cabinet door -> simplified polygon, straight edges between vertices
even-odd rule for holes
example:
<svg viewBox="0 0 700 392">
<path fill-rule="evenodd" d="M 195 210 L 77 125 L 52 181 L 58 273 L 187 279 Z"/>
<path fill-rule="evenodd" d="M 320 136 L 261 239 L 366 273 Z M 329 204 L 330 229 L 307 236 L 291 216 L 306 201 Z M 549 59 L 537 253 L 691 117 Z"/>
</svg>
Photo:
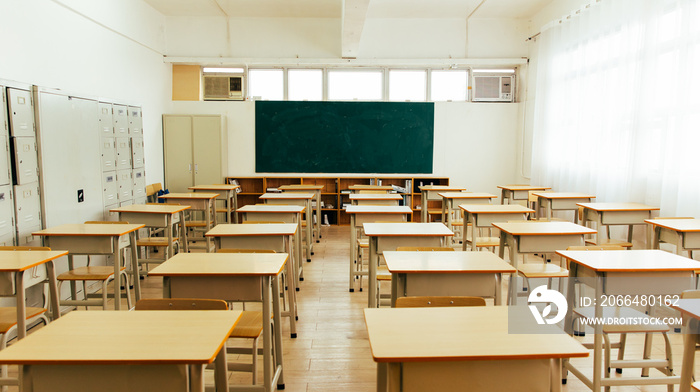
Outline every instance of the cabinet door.
<svg viewBox="0 0 700 392">
<path fill-rule="evenodd" d="M 127 107 L 122 105 L 113 105 L 112 117 L 113 121 L 114 132 L 117 137 L 121 137 L 128 136 L 129 132 L 129 123 L 127 113 Z"/>
<path fill-rule="evenodd" d="M 223 181 L 221 169 L 221 164 L 222 160 L 221 153 L 221 116 L 193 116 L 193 142 L 194 184 L 217 184 Z"/>
<path fill-rule="evenodd" d="M 14 238 L 15 234 L 14 217 L 14 208 L 12 196 L 12 187 L 9 185 L 0 186 L 0 245 L 6 246 L 9 241 L 9 245 L 13 245 L 13 241 L 7 238 Z"/>
<path fill-rule="evenodd" d="M 115 171 L 103 173 L 102 181 L 103 193 L 103 205 L 109 205 L 118 204 L 118 197 L 119 189 L 117 185 L 117 175 Z"/>
<path fill-rule="evenodd" d="M 32 104 L 31 93 L 28 91 L 9 88 L 7 89 L 11 136 L 21 136 L 34 137 L 35 135 L 34 118 L 34 112 Z"/>
<path fill-rule="evenodd" d="M 118 170 L 131 169 L 131 158 L 132 156 L 130 144 L 130 139 L 127 135 L 127 137 L 115 137 L 116 151 L 116 169 Z"/>
<path fill-rule="evenodd" d="M 165 187 L 171 192 L 188 192 L 188 187 L 193 185 L 193 177 L 192 130 L 192 116 L 183 116 L 167 115 L 163 117 L 164 131 L 164 148 L 165 170 Z"/>
<path fill-rule="evenodd" d="M 141 108 L 137 107 L 128 106 L 129 133 L 134 137 L 140 137 L 143 135 L 142 128 L 142 115 Z"/>
<path fill-rule="evenodd" d="M 134 200 L 138 199 L 142 199 L 146 198 L 146 193 L 145 189 L 146 185 L 145 174 L 145 169 L 134 169 L 132 173 L 133 187 L 133 198 Z"/>
<path fill-rule="evenodd" d="M 14 151 L 14 156 L 16 173 L 16 182 L 21 185 L 38 182 L 38 166 L 36 146 L 36 137 L 13 137 L 12 139 Z"/>
<path fill-rule="evenodd" d="M 117 184 L 119 191 L 119 199 L 120 203 L 126 201 L 131 201 L 133 198 L 133 184 L 132 171 L 129 169 L 117 171 Z"/>
<path fill-rule="evenodd" d="M 8 137 L 5 133 L 4 135 L 0 136 L 0 185 L 7 185 L 11 183 L 10 166 L 9 141 Z M 4 111 L 0 108 L 0 114 Z"/>
<path fill-rule="evenodd" d="M 145 163 L 144 160 L 144 143 L 142 137 L 132 137 L 131 141 L 132 161 L 132 166 L 134 169 L 143 168 Z"/>
<path fill-rule="evenodd" d="M 114 136 L 114 127 L 112 113 L 112 104 L 100 102 L 98 106 L 99 115 L 98 113 L 99 128 L 101 136 L 106 137 L 110 137 Z"/>
<path fill-rule="evenodd" d="M 34 184 L 22 185 L 17 185 L 14 187 L 16 226 L 18 232 L 22 232 L 29 228 L 41 227 L 41 215 L 39 189 L 38 183 L 32 183 Z M 20 237 L 20 243 L 23 241 Z"/>
<path fill-rule="evenodd" d="M 115 137 L 101 137 L 101 163 L 102 171 L 105 172 L 112 171 L 116 170 L 116 162 L 117 158 L 115 141 Z"/>
</svg>

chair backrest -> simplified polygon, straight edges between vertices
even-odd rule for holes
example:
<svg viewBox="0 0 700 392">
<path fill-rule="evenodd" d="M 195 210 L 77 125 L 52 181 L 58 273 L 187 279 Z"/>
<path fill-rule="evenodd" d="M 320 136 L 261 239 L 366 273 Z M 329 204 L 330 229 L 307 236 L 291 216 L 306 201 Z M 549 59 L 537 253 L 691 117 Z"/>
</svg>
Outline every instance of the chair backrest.
<svg viewBox="0 0 700 392">
<path fill-rule="evenodd" d="M 140 299 L 135 305 L 135 310 L 227 310 L 228 306 L 226 302 L 222 300 L 208 299 L 169 299 Z"/>
<path fill-rule="evenodd" d="M 401 247 L 397 247 L 396 251 L 413 251 L 420 252 L 441 251 L 455 251 L 455 249 L 450 247 L 410 247 L 405 246 Z"/>
<path fill-rule="evenodd" d="M 217 250 L 216 253 L 276 253 L 276 251 L 274 250 L 262 249 L 237 249 L 223 248 Z"/>
<path fill-rule="evenodd" d="M 383 190 L 361 190 L 360 189 L 359 194 L 387 194 L 387 192 Z"/>
<path fill-rule="evenodd" d="M 85 224 L 127 224 L 130 222 L 122 221 L 86 221 Z"/>
<path fill-rule="evenodd" d="M 395 307 L 399 308 L 414 307 L 438 307 L 461 306 L 485 306 L 486 304 L 484 298 L 467 296 L 416 296 L 412 297 L 400 297 L 396 299 Z"/>
<path fill-rule="evenodd" d="M 50 247 L 28 246 L 0 246 L 0 251 L 51 251 Z"/>
<path fill-rule="evenodd" d="M 155 184 L 151 184 L 147 185 L 146 190 L 146 194 L 147 196 L 151 196 L 155 194 L 159 191 L 162 190 L 162 184 L 160 183 L 153 183 Z"/>
</svg>

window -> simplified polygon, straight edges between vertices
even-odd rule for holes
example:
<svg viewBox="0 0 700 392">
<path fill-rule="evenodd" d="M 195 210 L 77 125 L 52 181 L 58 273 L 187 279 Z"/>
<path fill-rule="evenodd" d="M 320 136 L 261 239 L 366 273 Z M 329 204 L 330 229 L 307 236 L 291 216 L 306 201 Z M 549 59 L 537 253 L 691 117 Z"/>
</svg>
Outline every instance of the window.
<svg viewBox="0 0 700 392">
<path fill-rule="evenodd" d="M 328 100 L 383 100 L 383 72 L 378 70 L 364 71 L 330 70 L 328 73 Z"/>
<path fill-rule="evenodd" d="M 422 70 L 389 70 L 389 101 L 426 101 L 426 71 Z"/>
<path fill-rule="evenodd" d="M 319 101 L 323 100 L 323 71 L 319 69 L 288 69 L 288 100 L 299 101 L 307 100 L 310 101 Z"/>
<path fill-rule="evenodd" d="M 433 70 L 431 73 L 431 101 L 466 101 L 467 97 L 467 70 Z"/>
<path fill-rule="evenodd" d="M 279 69 L 251 69 L 249 72 L 249 97 L 258 97 L 263 100 L 284 100 L 284 85 L 283 70 Z"/>
</svg>

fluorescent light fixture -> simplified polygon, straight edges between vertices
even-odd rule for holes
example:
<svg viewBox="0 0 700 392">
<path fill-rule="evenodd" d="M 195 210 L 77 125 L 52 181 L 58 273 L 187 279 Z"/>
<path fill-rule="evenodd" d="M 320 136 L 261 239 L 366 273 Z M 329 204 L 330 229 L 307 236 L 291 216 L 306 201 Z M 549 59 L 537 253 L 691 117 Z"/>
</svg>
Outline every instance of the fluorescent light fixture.
<svg viewBox="0 0 700 392">
<path fill-rule="evenodd" d="M 202 70 L 203 73 L 244 73 L 244 69 L 242 68 L 222 68 L 208 67 L 204 67 Z"/>
<path fill-rule="evenodd" d="M 473 74 L 474 73 L 515 73 L 515 69 L 472 69 Z"/>
</svg>

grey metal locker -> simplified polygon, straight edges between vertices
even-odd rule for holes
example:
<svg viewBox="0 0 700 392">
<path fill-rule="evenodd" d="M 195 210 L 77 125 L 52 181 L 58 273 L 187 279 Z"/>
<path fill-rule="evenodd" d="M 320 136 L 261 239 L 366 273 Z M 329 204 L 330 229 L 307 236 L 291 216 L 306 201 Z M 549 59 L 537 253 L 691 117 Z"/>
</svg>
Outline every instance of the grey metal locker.
<svg viewBox="0 0 700 392">
<path fill-rule="evenodd" d="M 133 187 L 132 170 L 118 170 L 117 173 L 117 184 L 119 191 L 119 197 L 120 205 L 122 201 L 133 200 Z"/>
<path fill-rule="evenodd" d="M 141 108 L 129 106 L 128 109 L 129 128 L 129 132 L 132 136 L 137 137 L 141 137 L 143 134 L 142 123 L 142 115 Z"/>
<path fill-rule="evenodd" d="M 119 189 L 117 183 L 117 175 L 116 171 L 109 172 L 103 173 L 102 181 L 103 193 L 103 205 L 114 205 L 118 204 L 118 197 Z"/>
<path fill-rule="evenodd" d="M 14 208 L 12 193 L 12 185 L 0 186 L 0 246 L 9 246 L 14 245 L 15 241 Z"/>
<path fill-rule="evenodd" d="M 142 137 L 132 137 L 131 141 L 132 161 L 132 166 L 134 169 L 139 168 L 143 168 L 145 163 L 144 158 L 144 142 Z"/>
<path fill-rule="evenodd" d="M 3 103 L 0 106 L 0 177 L 0 185 L 11 184 L 10 159 L 9 136 L 8 122 L 6 116 L 6 107 L 5 88 L 0 85 L 0 101 Z"/>
<path fill-rule="evenodd" d="M 116 151 L 116 169 L 119 170 L 127 169 L 131 169 L 131 158 L 132 156 L 129 137 L 115 137 Z"/>
<path fill-rule="evenodd" d="M 100 102 L 98 105 L 98 109 L 99 113 L 98 116 L 100 135 L 109 137 L 114 136 L 114 126 L 112 116 L 112 104 Z"/>
<path fill-rule="evenodd" d="M 24 228 L 22 229 L 18 228 L 17 233 L 17 246 L 42 246 L 42 237 L 32 235 L 32 233 L 38 231 L 42 230 L 42 226 L 36 226 L 32 227 Z M 44 281 L 44 278 L 40 279 Z"/>
<path fill-rule="evenodd" d="M 133 202 L 133 200 L 127 200 L 123 201 L 120 201 L 119 206 L 122 207 L 131 205 L 135 204 Z"/>
<path fill-rule="evenodd" d="M 33 183 L 25 185 L 15 185 L 14 190 L 15 212 L 16 220 L 15 224 L 18 234 L 28 228 L 41 228 L 41 211 L 40 206 L 39 183 Z M 20 244 L 22 239 L 18 237 Z"/>
<path fill-rule="evenodd" d="M 10 129 L 11 135 L 15 137 L 20 136 L 29 137 L 27 136 L 35 137 L 34 113 L 30 91 L 7 88 L 8 106 L 8 112 L 10 120 Z"/>
<path fill-rule="evenodd" d="M 147 198 L 145 197 L 141 198 L 134 198 L 133 202 L 135 203 L 133 204 L 147 204 Z"/>
<path fill-rule="evenodd" d="M 15 177 L 17 184 L 22 185 L 38 182 L 38 168 L 36 137 L 13 137 L 12 140 L 14 153 L 15 169 L 16 170 Z"/>
<path fill-rule="evenodd" d="M 109 221 L 118 221 L 119 215 L 117 212 L 112 212 L 109 210 L 114 209 L 119 207 L 118 203 L 114 204 L 111 204 L 104 207 L 104 220 Z"/>
<path fill-rule="evenodd" d="M 127 113 L 127 107 L 123 105 L 113 105 L 112 116 L 114 130 L 114 134 L 118 137 L 127 136 L 129 133 L 129 123 Z"/>
<path fill-rule="evenodd" d="M 101 163 L 102 171 L 105 172 L 112 171 L 116 170 L 117 153 L 116 152 L 115 137 L 102 137 L 100 140 L 101 159 Z"/>
<path fill-rule="evenodd" d="M 134 169 L 132 173 L 133 187 L 133 198 L 134 200 L 142 198 L 146 198 L 146 192 L 145 188 L 146 186 L 145 173 L 145 169 Z"/>
</svg>

